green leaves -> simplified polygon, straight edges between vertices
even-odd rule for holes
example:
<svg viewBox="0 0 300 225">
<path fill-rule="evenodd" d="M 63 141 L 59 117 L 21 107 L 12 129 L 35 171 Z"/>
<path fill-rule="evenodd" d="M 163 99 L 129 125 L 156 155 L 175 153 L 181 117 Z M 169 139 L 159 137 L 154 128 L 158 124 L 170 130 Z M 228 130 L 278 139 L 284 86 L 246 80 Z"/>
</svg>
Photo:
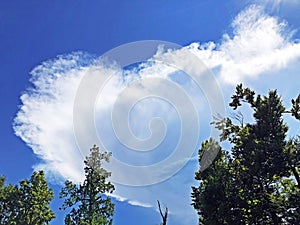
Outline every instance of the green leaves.
<svg viewBox="0 0 300 225">
<path fill-rule="evenodd" d="M 106 194 L 113 192 L 114 186 L 107 180 L 111 174 L 100 165 L 104 161 L 109 162 L 110 153 L 101 153 L 98 147 L 93 146 L 91 153 L 85 160 L 85 179 L 83 183 L 79 185 L 75 184 L 70 181 L 65 181 L 65 186 L 60 193 L 60 198 L 65 199 L 61 209 L 65 210 L 71 208 L 69 213 L 65 216 L 65 224 L 80 225 L 111 225 L 114 211 L 114 205 Z M 55 216 L 49 205 L 54 198 L 54 194 L 51 188 L 49 188 L 43 171 L 34 172 L 29 180 L 25 179 L 19 182 L 19 185 L 5 185 L 5 178 L 0 176 L 0 224 L 19 225 L 39 225 L 48 224 Z"/>
<path fill-rule="evenodd" d="M 256 101 L 255 103 L 254 98 L 255 92 L 251 90 L 248 88 L 243 88 L 242 84 L 238 84 L 240 85 L 237 85 L 235 94 L 231 97 L 232 101 L 229 105 L 235 109 L 237 109 L 237 107 L 241 106 L 241 101 L 249 103 L 252 107 L 255 107 Z"/>
<path fill-rule="evenodd" d="M 111 173 L 102 168 L 102 162 L 104 161 L 108 162 L 111 154 L 104 152 L 100 152 L 99 148 L 94 145 L 90 150 L 90 155 L 86 157 L 84 170 L 85 172 L 85 179 L 82 184 L 78 185 L 66 180 L 65 186 L 60 193 L 60 198 L 65 199 L 61 209 L 65 210 L 71 208 L 70 212 L 65 216 L 65 224 L 71 225 L 103 225 L 112 224 L 114 209 L 114 205 L 106 194 L 112 193 L 115 187 L 107 180 L 111 174 Z"/>
<path fill-rule="evenodd" d="M 221 131 L 221 141 L 227 141 L 232 145 L 229 152 L 221 149 L 213 164 L 205 170 L 201 169 L 201 164 L 195 178 L 200 181 L 199 187 L 192 187 L 192 195 L 193 205 L 199 215 L 199 224 L 295 224 L 299 224 L 300 212 L 300 178 L 299 174 L 300 168 L 300 146 L 299 137 L 286 142 L 287 126 L 283 120 L 283 113 L 287 113 L 276 91 L 270 91 L 267 96 L 256 95 L 250 88 L 244 88 L 241 84 L 237 86 L 230 105 L 234 110 L 241 106 L 244 102 L 249 104 L 253 111 L 254 123 L 250 124 L 243 121 L 238 125 L 234 124 L 229 117 L 212 123 Z M 212 139 L 203 143 L 202 147 L 199 151 L 199 161 L 207 150 L 218 145 Z M 297 99 L 292 100 L 293 109 L 289 112 L 299 120 L 300 94 Z"/>
<path fill-rule="evenodd" d="M 228 203 L 232 193 L 234 196 L 234 191 L 229 188 L 231 188 L 230 179 L 228 179 L 229 175 L 230 168 L 227 166 L 230 160 L 230 156 L 226 152 L 222 151 L 218 151 L 218 155 L 212 163 L 212 165 L 205 170 L 201 170 L 201 164 L 199 171 L 195 175 L 196 179 L 201 181 L 199 187 L 192 187 L 192 196 L 193 204 L 192 204 L 197 211 L 199 215 L 199 224 L 226 224 L 230 222 L 235 213 L 230 212 L 231 205 Z M 218 143 L 211 139 L 202 143 L 202 147 L 199 151 L 199 162 L 203 162 L 201 159 L 206 152 L 216 148 L 220 148 Z"/>
<path fill-rule="evenodd" d="M 49 188 L 46 180 L 43 171 L 34 172 L 29 180 L 26 179 L 19 182 L 19 186 L 7 185 L 9 186 L 4 186 L 5 178 L 0 178 L 0 224 L 24 224 L 29 225 L 44 224 L 48 224 L 55 216 L 49 205 L 54 197 L 53 191 Z"/>
</svg>

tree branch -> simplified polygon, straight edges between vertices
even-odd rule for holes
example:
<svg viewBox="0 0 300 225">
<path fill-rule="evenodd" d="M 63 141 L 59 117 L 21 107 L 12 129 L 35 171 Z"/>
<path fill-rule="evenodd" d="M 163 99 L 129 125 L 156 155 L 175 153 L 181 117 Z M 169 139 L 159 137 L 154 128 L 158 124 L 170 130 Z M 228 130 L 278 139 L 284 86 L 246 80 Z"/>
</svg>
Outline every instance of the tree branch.
<svg viewBox="0 0 300 225">
<path fill-rule="evenodd" d="M 158 201 L 157 200 L 158 204 L 159 211 L 163 221 L 161 224 L 162 225 L 166 225 L 167 223 L 168 210 L 167 206 L 164 213 L 162 212 L 160 202 Z"/>
</svg>

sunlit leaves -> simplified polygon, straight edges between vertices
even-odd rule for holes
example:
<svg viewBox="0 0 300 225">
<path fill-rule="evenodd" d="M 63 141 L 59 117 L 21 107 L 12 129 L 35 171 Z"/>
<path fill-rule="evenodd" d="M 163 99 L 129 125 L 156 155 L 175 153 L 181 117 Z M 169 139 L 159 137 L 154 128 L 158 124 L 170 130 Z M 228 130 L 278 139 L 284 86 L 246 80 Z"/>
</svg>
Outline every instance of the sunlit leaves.
<svg viewBox="0 0 300 225">
<path fill-rule="evenodd" d="M 4 178 L 0 178 L 0 224 L 24 224 L 29 225 L 44 224 L 48 224 L 55 216 L 49 205 L 54 197 L 54 193 L 48 186 L 48 184 L 44 176 L 43 170 L 38 172 L 34 172 L 29 180 L 26 179 L 19 182 L 19 186 L 15 186 L 11 185 L 5 186 L 4 183 Z"/>
<path fill-rule="evenodd" d="M 61 209 L 65 210 L 71 208 L 70 212 L 65 216 L 65 224 L 70 225 L 111 225 L 114 211 L 114 205 L 106 194 L 112 193 L 115 187 L 107 180 L 111 174 L 102 167 L 103 160 L 109 162 L 110 154 L 105 152 L 101 153 L 98 147 L 94 146 L 90 151 L 90 155 L 86 157 L 84 170 L 85 172 L 85 179 L 82 184 L 75 184 L 70 181 L 66 181 L 65 186 L 60 193 L 60 198 L 65 199 Z"/>
</svg>

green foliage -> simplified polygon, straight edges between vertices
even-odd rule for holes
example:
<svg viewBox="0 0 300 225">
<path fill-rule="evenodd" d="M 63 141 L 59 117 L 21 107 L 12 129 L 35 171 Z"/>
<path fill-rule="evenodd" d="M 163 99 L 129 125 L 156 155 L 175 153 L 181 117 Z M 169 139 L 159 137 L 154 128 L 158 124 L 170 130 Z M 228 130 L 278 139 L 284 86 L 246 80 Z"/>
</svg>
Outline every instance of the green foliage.
<svg viewBox="0 0 300 225">
<path fill-rule="evenodd" d="M 13 222 L 15 211 L 13 206 L 17 201 L 16 195 L 17 189 L 19 187 L 14 187 L 14 186 L 10 184 L 6 186 L 5 185 L 5 179 L 4 177 L 0 177 L 0 224 L 6 224 L 4 223 L 10 224 L 14 224 Z"/>
<path fill-rule="evenodd" d="M 223 224 L 230 224 L 234 217 L 239 217 L 238 212 L 231 211 L 232 205 L 228 203 L 230 203 L 229 199 L 235 197 L 237 193 L 235 193 L 236 191 L 232 189 L 232 180 L 228 179 L 230 175 L 230 169 L 228 166 L 230 159 L 229 153 L 220 150 L 212 165 L 205 170 L 200 169 L 196 174 L 195 179 L 201 181 L 199 187 L 192 187 L 192 192 L 193 206 L 197 211 L 199 215 L 199 224 L 210 224 L 214 225 Z M 204 152 L 208 151 L 212 148 L 220 148 L 217 142 L 211 139 L 202 143 L 202 147 L 199 151 L 199 163 L 201 159 Z"/>
<path fill-rule="evenodd" d="M 230 106 L 235 110 L 245 102 L 249 104 L 253 110 L 254 123 L 235 125 L 229 117 L 215 123 L 216 127 L 222 131 L 221 140 L 227 140 L 233 145 L 229 155 L 225 150 L 221 150 L 211 166 L 204 171 L 200 168 L 196 175 L 196 179 L 200 181 L 199 187 L 193 187 L 192 194 L 193 205 L 199 215 L 199 224 L 299 224 L 300 213 L 300 181 L 299 177 L 300 161 L 299 138 L 286 141 L 287 125 L 283 122 L 282 114 L 289 112 L 298 120 L 300 97 L 292 101 L 293 109 L 287 112 L 276 91 L 270 91 L 268 96 L 261 97 L 248 88 L 244 88 L 238 84 Z M 199 159 L 210 148 L 220 148 L 216 142 L 211 140 L 204 142 L 199 152 Z"/>
<path fill-rule="evenodd" d="M 53 200 L 54 196 L 53 190 L 49 188 L 46 180 L 43 171 L 34 172 L 29 180 L 26 179 L 21 181 L 20 182 L 19 186 L 15 186 L 11 185 L 5 186 L 4 184 L 5 180 L 2 176 L 0 179 L 0 224 L 22 224 L 26 225 L 47 224 L 55 217 L 54 212 L 50 208 L 49 204 Z"/>
<path fill-rule="evenodd" d="M 85 179 L 83 183 L 78 186 L 70 181 L 65 181 L 65 187 L 61 191 L 60 198 L 64 198 L 62 209 L 72 208 L 65 218 L 65 224 L 72 225 L 101 225 L 112 224 L 114 209 L 114 205 L 109 197 L 108 198 L 105 194 L 114 192 L 114 186 L 109 182 L 107 180 L 111 174 L 101 167 L 101 163 L 104 159 L 108 163 L 111 154 L 105 153 L 101 153 L 98 147 L 94 146 L 90 150 L 90 154 L 84 162 L 85 164 Z"/>
<path fill-rule="evenodd" d="M 300 95 L 297 95 L 299 96 L 295 99 L 291 99 L 293 100 L 291 101 L 293 106 L 291 110 L 292 116 L 293 116 L 297 119 L 300 120 Z"/>
</svg>

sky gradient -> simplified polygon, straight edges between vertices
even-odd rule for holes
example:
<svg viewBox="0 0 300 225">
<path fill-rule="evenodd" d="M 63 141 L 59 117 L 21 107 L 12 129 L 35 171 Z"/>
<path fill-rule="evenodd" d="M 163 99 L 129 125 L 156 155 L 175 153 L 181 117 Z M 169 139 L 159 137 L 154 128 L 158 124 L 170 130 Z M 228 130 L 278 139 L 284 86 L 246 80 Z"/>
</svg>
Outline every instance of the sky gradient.
<svg viewBox="0 0 300 225">
<path fill-rule="evenodd" d="M 159 170 L 145 170 L 131 172 L 113 163 L 107 166 L 116 177 L 125 178 L 127 183 L 117 182 L 113 197 L 116 204 L 114 225 L 159 224 L 160 220 L 155 200 L 159 200 L 170 209 L 170 224 L 178 225 L 197 224 L 197 216 L 191 206 L 190 194 L 192 185 L 197 185 L 193 178 L 198 166 L 197 150 L 202 142 L 212 134 L 210 124 L 213 112 L 211 106 L 227 104 L 236 84 L 241 83 L 265 95 L 270 89 L 277 89 L 288 108 L 291 104 L 290 99 L 299 95 L 300 71 L 300 19 L 298 15 L 300 2 L 295 0 L 236 1 L 230 0 L 223 3 L 216 0 L 206 1 L 151 1 L 147 2 L 135 1 L 126 2 L 116 1 L 92 1 L 88 4 L 77 1 L 59 2 L 13 1 L 0 3 L 0 58 L 1 68 L 0 94 L 3 105 L 0 118 L 0 137 L 1 143 L 0 174 L 7 176 L 7 181 L 15 183 L 30 176 L 34 169 L 44 169 L 56 195 L 53 207 L 58 217 L 50 224 L 62 224 L 64 213 L 57 210 L 61 202 L 57 199 L 62 182 L 67 178 L 80 183 L 82 176 L 82 154 L 86 155 L 91 144 L 90 139 L 112 153 L 115 159 L 131 165 L 148 167 L 165 159 L 175 151 L 186 153 L 186 149 L 179 147 L 178 140 L 197 143 L 187 154 L 165 165 Z M 73 109 L 82 79 L 95 71 L 99 74 L 108 74 L 113 77 L 96 96 L 94 125 L 97 134 L 94 139 L 81 133 L 84 149 L 78 149 L 78 139 L 74 134 Z M 112 49 L 124 44 L 144 40 L 157 40 L 171 42 L 182 47 L 169 51 L 162 46 L 147 60 L 139 64 L 123 68 L 108 60 L 100 60 L 100 56 Z M 140 96 L 149 96 L 153 93 L 166 98 L 146 98 L 131 107 L 127 125 L 132 131 L 115 135 L 116 128 L 111 122 L 112 112 L 122 112 Z M 191 53 L 213 73 L 208 76 L 215 80 L 213 84 L 201 77 L 201 89 L 191 75 L 193 67 L 188 59 Z M 299 123 L 287 116 L 286 121 L 290 127 L 289 136 L 300 134 Z M 178 96 L 186 95 L 194 107 L 197 120 L 190 115 L 191 107 Z M 222 95 L 215 95 L 219 103 L 212 102 L 209 97 L 213 91 L 214 83 Z M 182 138 L 182 124 L 189 127 L 188 138 Z M 146 152 L 139 152 L 137 144 L 148 139 L 148 143 L 142 145 Z M 151 123 L 153 118 L 160 118 L 164 123 Z M 173 93 L 168 85 L 164 80 L 175 85 Z M 185 166 L 178 172 L 173 174 L 179 164 Z M 155 177 L 162 178 L 163 182 L 153 182 Z M 176 60 L 175 67 L 170 64 L 171 60 Z M 122 113 L 115 115 L 123 118 L 126 114 Z M 232 112 L 226 106 L 227 116 Z M 116 101 L 121 108 L 115 109 Z M 146 185 L 132 186 L 137 183 Z"/>
</svg>

